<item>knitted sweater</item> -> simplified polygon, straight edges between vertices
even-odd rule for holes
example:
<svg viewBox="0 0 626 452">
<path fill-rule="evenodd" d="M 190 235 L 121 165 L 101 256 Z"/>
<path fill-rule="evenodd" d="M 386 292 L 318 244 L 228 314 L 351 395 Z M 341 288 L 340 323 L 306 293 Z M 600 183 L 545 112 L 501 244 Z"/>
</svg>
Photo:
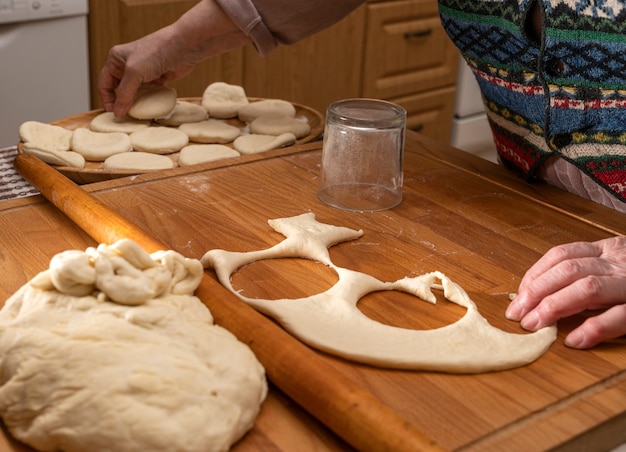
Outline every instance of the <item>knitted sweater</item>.
<svg viewBox="0 0 626 452">
<path fill-rule="evenodd" d="M 620 200 L 626 200 L 626 5 L 620 0 L 537 0 L 542 19 L 542 29 L 539 37 L 531 32 L 529 13 L 532 0 L 440 0 L 440 14 L 444 28 L 459 48 L 476 76 L 480 86 L 499 155 L 503 162 L 519 170 L 529 179 L 535 178 L 539 167 L 554 153 L 572 163 Z"/>
</svg>

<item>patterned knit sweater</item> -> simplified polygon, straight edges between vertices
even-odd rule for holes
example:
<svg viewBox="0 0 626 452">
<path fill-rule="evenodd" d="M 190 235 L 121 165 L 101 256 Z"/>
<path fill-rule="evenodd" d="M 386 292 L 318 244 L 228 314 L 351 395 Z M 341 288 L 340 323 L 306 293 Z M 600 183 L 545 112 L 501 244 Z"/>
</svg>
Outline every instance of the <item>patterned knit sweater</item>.
<svg viewBox="0 0 626 452">
<path fill-rule="evenodd" d="M 529 28 L 531 0 L 440 0 L 440 14 L 444 28 L 459 48 L 475 74 L 480 86 L 499 155 L 503 162 L 518 169 L 530 180 L 535 177 L 540 166 L 554 153 L 569 161 L 622 201 L 626 201 L 626 3 L 622 0 L 537 0 L 542 19 L 542 29 L 538 36 Z"/>
</svg>

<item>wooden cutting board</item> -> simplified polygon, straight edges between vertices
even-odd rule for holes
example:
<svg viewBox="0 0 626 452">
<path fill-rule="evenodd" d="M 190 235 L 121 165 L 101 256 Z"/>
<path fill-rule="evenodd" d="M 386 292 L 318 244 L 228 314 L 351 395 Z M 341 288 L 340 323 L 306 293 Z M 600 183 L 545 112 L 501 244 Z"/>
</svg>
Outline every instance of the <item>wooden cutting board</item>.
<svg viewBox="0 0 626 452">
<path fill-rule="evenodd" d="M 492 166 L 409 134 L 405 162 L 404 202 L 392 210 L 374 213 L 343 212 L 320 204 L 315 195 L 320 159 L 319 144 L 305 146 L 298 150 L 273 154 L 262 160 L 220 167 L 213 164 L 194 169 L 95 184 L 88 188 L 97 198 L 173 249 L 189 257 L 200 257 L 211 248 L 248 251 L 269 247 L 283 238 L 268 227 L 267 220 L 313 211 L 321 222 L 365 230 L 362 239 L 333 246 L 331 256 L 336 265 L 367 273 L 387 282 L 439 269 L 464 287 L 491 324 L 508 331 L 523 332 L 516 323 L 504 319 L 509 293 L 515 291 L 525 270 L 553 245 L 576 240 L 596 240 L 624 230 L 626 217 L 543 186 L 527 186 Z M 565 348 L 562 339 L 581 317 L 559 323 L 559 337 L 548 353 L 536 362 L 520 369 L 476 375 L 453 375 L 430 372 L 386 370 L 360 365 L 318 352 L 321 359 L 373 395 L 447 450 L 540 450 L 563 446 L 591 444 L 605 448 L 626 439 L 626 347 L 620 341 L 583 352 Z M 251 264 L 232 277 L 236 287 L 245 291 L 248 296 L 293 298 L 328 288 L 337 278 L 328 269 L 308 260 L 289 259 Z M 358 304 L 365 313 L 380 321 L 409 328 L 434 328 L 448 324 L 463 314 L 460 308 L 441 299 L 436 307 L 397 292 L 370 294 Z"/>
</svg>

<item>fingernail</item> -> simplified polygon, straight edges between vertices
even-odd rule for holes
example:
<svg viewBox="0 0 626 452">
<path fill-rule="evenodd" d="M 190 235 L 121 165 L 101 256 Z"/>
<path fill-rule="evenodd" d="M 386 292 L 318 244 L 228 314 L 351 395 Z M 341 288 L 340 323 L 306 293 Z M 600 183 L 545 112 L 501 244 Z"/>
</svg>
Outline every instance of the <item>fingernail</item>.
<svg viewBox="0 0 626 452">
<path fill-rule="evenodd" d="M 519 321 L 521 317 L 521 308 L 520 304 L 513 301 L 507 308 L 505 312 L 505 317 L 510 320 Z"/>
<path fill-rule="evenodd" d="M 530 312 L 522 319 L 520 323 L 523 329 L 534 331 L 539 323 L 539 317 L 537 313 L 535 312 Z"/>
<path fill-rule="evenodd" d="M 564 342 L 566 346 L 573 348 L 580 348 L 584 346 L 585 338 L 583 331 L 575 330 L 566 337 Z"/>
</svg>

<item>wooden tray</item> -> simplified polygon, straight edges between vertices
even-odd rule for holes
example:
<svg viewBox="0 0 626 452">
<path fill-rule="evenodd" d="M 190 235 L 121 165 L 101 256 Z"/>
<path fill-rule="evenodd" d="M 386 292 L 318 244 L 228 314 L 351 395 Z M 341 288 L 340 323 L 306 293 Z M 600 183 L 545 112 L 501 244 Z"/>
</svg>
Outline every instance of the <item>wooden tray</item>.
<svg viewBox="0 0 626 452">
<path fill-rule="evenodd" d="M 71 180 L 79 184 L 84 184 L 97 182 L 141 174 L 149 171 L 123 170 L 116 170 L 104 169 L 101 162 L 93 162 L 87 161 L 84 168 L 50 165 Z M 311 132 L 306 136 L 296 141 L 295 145 L 309 142 L 321 136 L 324 126 L 324 117 L 317 111 L 307 106 L 291 102 L 296 109 L 296 118 L 306 118 L 311 128 Z M 91 120 L 103 112 L 103 108 L 74 115 L 52 122 L 52 124 L 61 126 L 70 130 L 74 130 L 80 127 L 89 127 Z M 224 121 L 239 128 L 243 131 L 247 131 L 247 124 L 235 118 Z M 179 98 L 179 100 L 200 104 L 201 98 L 193 97 L 191 98 Z M 167 154 L 176 164 L 179 153 Z M 22 154 L 22 141 L 18 145 L 18 153 Z M 249 98 L 250 102 L 262 100 L 261 98 Z M 232 147 L 232 143 L 226 145 Z"/>
</svg>

